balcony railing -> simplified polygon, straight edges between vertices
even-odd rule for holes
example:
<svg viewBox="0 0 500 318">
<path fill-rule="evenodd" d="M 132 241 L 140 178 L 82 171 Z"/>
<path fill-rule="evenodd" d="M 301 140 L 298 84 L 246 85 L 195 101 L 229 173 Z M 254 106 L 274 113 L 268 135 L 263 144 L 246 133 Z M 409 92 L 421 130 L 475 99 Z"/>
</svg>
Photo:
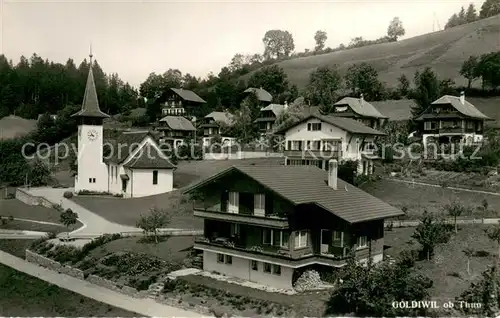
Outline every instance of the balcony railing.
<svg viewBox="0 0 500 318">
<path fill-rule="evenodd" d="M 195 203 L 193 211 L 195 216 L 210 219 L 232 222 L 264 226 L 282 229 L 288 228 L 289 225 L 287 216 L 275 214 L 267 214 L 263 216 L 259 215 L 255 215 L 254 213 L 249 211 L 245 211 L 245 213 L 231 213 L 215 208 L 206 208 Z"/>
<path fill-rule="evenodd" d="M 335 259 L 343 259 L 349 256 L 349 248 L 345 247 L 331 246 L 327 246 L 326 251 L 323 246 L 322 245 L 321 255 L 323 256 Z"/>
<path fill-rule="evenodd" d="M 460 127 L 443 127 L 439 129 L 439 133 L 441 134 L 446 133 L 462 133 L 464 132 L 464 128 Z"/>
<path fill-rule="evenodd" d="M 265 245 L 262 244 L 249 246 L 245 244 L 242 240 L 232 238 L 220 237 L 213 238 L 211 239 L 207 237 L 195 237 L 195 243 L 206 245 L 216 246 L 226 248 L 232 249 L 244 252 L 254 253 L 271 256 L 279 256 L 287 258 L 290 258 L 292 254 L 291 254 L 290 250 L 282 247 Z"/>
</svg>

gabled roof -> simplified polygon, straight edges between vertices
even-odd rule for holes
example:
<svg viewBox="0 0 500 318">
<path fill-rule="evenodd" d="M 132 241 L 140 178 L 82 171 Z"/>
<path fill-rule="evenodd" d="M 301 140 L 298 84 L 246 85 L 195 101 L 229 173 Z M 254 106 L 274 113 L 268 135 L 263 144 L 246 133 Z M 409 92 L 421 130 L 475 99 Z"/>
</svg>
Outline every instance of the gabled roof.
<svg viewBox="0 0 500 318">
<path fill-rule="evenodd" d="M 87 79 L 84 97 L 81 110 L 75 114 L 72 115 L 72 117 L 84 117 L 105 118 L 109 118 L 110 116 L 102 112 L 99 107 L 99 104 L 96 90 L 94 80 L 92 68 L 92 55 L 90 55 L 90 62 L 89 73 Z"/>
<path fill-rule="evenodd" d="M 213 181 L 232 172 L 238 172 L 242 173 L 295 205 L 308 204 L 314 204 L 350 223 L 355 223 L 404 215 L 402 211 L 338 178 L 336 191 L 327 185 L 328 173 L 314 166 L 263 166 L 239 165 L 230 167 L 220 172 L 200 181 L 186 189 L 186 193 L 209 184 Z"/>
<path fill-rule="evenodd" d="M 285 109 L 285 105 L 277 104 L 271 104 L 267 106 L 260 109 L 262 110 L 259 111 L 272 111 L 277 118 Z"/>
<path fill-rule="evenodd" d="M 382 136 L 386 134 L 365 125 L 356 120 L 350 118 L 333 116 L 331 115 L 323 115 L 312 113 L 303 119 L 297 122 L 291 126 L 286 127 L 276 132 L 282 134 L 294 127 L 312 118 L 315 118 L 330 124 L 346 131 L 354 134 L 369 135 L 378 135 Z"/>
<path fill-rule="evenodd" d="M 206 103 L 206 101 L 204 100 L 195 93 L 193 91 L 184 89 L 171 88 L 171 90 L 184 100 L 187 101 L 195 102 L 200 103 Z"/>
<path fill-rule="evenodd" d="M 189 120 L 184 117 L 180 116 L 166 116 L 159 120 L 159 121 L 166 124 L 171 130 L 193 131 L 195 130 L 195 128 L 193 124 Z"/>
<path fill-rule="evenodd" d="M 142 142 L 146 137 L 151 136 L 148 131 L 133 131 L 129 132 L 124 132 L 114 141 L 110 143 L 112 147 L 112 153 L 110 158 L 105 161 L 112 163 L 120 164 L 128 158 L 132 152 L 138 148 Z"/>
<path fill-rule="evenodd" d="M 466 100 L 463 105 L 461 102 L 460 97 L 448 95 L 445 95 L 440 98 L 432 103 L 431 105 L 440 105 L 449 104 L 462 114 L 466 116 L 479 119 L 492 120 L 492 119 L 480 112 L 476 107 Z"/>
<path fill-rule="evenodd" d="M 362 116 L 378 118 L 388 118 L 381 114 L 373 105 L 361 98 L 345 97 L 333 105 L 337 106 L 341 106 L 345 105 L 350 107 L 355 113 Z"/>
<path fill-rule="evenodd" d="M 227 125 L 232 125 L 234 117 L 233 114 L 232 114 L 228 112 L 221 112 L 215 111 L 205 116 L 205 118 L 211 118 L 217 122 L 222 122 L 226 124 Z"/>
<path fill-rule="evenodd" d="M 249 88 L 245 90 L 244 93 L 255 93 L 259 101 L 270 102 L 272 101 L 272 95 L 268 92 L 265 90 L 261 88 Z"/>
<path fill-rule="evenodd" d="M 174 169 L 176 168 L 168 158 L 161 152 L 157 146 L 150 143 L 146 143 L 134 156 L 128 163 L 123 166 L 132 169 Z"/>
</svg>

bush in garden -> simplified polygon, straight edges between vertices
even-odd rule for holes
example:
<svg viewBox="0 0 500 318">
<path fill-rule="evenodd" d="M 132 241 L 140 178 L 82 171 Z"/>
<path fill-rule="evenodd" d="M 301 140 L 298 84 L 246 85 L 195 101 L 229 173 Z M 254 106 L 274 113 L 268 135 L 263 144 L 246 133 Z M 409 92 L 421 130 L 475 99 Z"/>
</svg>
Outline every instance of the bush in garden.
<svg viewBox="0 0 500 318">
<path fill-rule="evenodd" d="M 63 197 L 67 199 L 71 199 L 73 197 L 73 193 L 70 191 L 65 191 L 63 195 Z"/>
</svg>

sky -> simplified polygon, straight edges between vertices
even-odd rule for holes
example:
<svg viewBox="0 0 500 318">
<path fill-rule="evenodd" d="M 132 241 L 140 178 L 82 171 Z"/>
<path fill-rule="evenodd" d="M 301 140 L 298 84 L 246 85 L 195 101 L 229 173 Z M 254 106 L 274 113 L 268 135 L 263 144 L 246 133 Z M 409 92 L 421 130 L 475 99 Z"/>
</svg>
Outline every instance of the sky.
<svg viewBox="0 0 500 318">
<path fill-rule="evenodd" d="M 288 30 L 293 35 L 297 52 L 315 48 L 314 33 L 318 30 L 326 30 L 328 37 L 325 46 L 336 47 L 341 43 L 348 44 L 353 37 L 360 36 L 366 39 L 374 39 L 385 35 L 390 20 L 397 15 L 402 21 L 407 34 L 402 39 L 432 32 L 435 18 L 443 29 L 448 18 L 462 7 L 474 2 L 478 11 L 483 1 L 461 0 L 372 0 L 286 1 L 260 1 L 256 0 L 238 1 L 209 1 L 82 1 L 0 0 L 0 51 L 17 64 L 21 55 L 28 57 L 35 53 L 54 62 L 65 63 L 71 56 L 77 65 L 88 56 L 91 42 L 94 56 L 106 73 L 118 73 L 121 79 L 138 88 L 151 72 L 162 73 L 172 67 L 199 77 L 204 77 L 211 71 L 216 74 L 226 65 L 236 53 L 251 54 L 264 52 L 262 38 L 267 30 L 274 29 Z"/>
</svg>

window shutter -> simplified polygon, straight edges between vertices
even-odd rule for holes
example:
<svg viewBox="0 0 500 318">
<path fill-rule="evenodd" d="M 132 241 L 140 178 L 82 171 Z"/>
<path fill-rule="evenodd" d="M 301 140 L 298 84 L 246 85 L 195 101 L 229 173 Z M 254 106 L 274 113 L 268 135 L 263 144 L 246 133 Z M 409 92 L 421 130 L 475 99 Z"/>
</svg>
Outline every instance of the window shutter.
<svg viewBox="0 0 500 318">
<path fill-rule="evenodd" d="M 254 215 L 259 216 L 265 216 L 265 195 L 263 194 L 255 194 L 254 197 Z"/>
<path fill-rule="evenodd" d="M 295 232 L 294 241 L 295 248 L 299 248 L 300 246 L 300 232 Z"/>
<path fill-rule="evenodd" d="M 229 201 L 228 212 L 231 213 L 238 213 L 238 193 L 236 192 L 230 192 L 229 195 Z"/>
</svg>

